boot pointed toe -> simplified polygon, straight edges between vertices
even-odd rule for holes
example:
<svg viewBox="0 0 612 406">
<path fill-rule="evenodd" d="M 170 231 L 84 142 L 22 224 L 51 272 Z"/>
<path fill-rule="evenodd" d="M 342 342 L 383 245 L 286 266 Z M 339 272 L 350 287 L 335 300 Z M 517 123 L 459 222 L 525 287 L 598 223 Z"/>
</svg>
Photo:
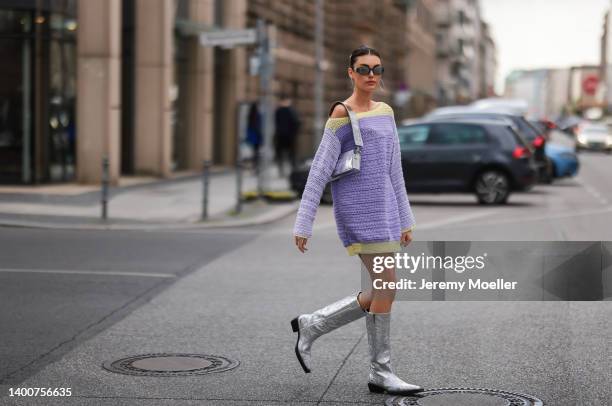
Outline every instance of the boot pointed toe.
<svg viewBox="0 0 612 406">
<path fill-rule="evenodd" d="M 396 375 L 391 363 L 390 336 L 390 319 L 391 313 L 372 313 L 368 312 L 366 315 L 366 325 L 368 338 L 370 357 L 370 373 L 368 379 L 368 387 L 371 392 L 378 393 L 386 393 L 396 395 L 408 395 L 420 392 L 424 390 L 421 386 L 410 384 L 402 380 Z"/>
</svg>

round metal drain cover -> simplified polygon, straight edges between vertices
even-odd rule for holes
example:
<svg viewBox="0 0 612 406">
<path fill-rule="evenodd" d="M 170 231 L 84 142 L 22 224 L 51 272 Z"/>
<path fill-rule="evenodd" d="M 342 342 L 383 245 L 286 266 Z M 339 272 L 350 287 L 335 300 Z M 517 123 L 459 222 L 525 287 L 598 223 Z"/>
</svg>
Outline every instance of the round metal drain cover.
<svg viewBox="0 0 612 406">
<path fill-rule="evenodd" d="M 153 354 L 145 354 L 127 357 L 114 361 L 104 362 L 103 367 L 107 370 L 113 372 L 131 375 L 148 376 L 183 376 L 200 375 L 228 371 L 238 366 L 239 362 L 222 356 L 203 354 L 159 353 Z"/>
<path fill-rule="evenodd" d="M 392 396 L 386 399 L 385 405 L 390 406 L 544 406 L 542 401 L 530 395 L 490 389 L 456 388 L 443 388 L 426 390 L 413 396 Z"/>
</svg>

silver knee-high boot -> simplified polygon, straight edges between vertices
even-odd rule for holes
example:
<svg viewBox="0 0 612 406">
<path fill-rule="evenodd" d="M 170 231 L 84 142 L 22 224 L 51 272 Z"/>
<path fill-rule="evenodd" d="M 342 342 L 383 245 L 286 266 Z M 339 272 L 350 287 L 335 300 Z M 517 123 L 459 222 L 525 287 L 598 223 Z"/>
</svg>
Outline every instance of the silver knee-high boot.
<svg viewBox="0 0 612 406">
<path fill-rule="evenodd" d="M 404 382 L 395 373 L 391 363 L 390 336 L 390 329 L 391 313 L 374 313 L 366 312 L 366 323 L 371 365 L 368 380 L 368 387 L 371 392 L 401 395 L 407 395 L 423 391 L 422 387 Z"/>
<path fill-rule="evenodd" d="M 295 347 L 295 353 L 302 367 L 306 373 L 310 373 L 311 359 L 311 347 L 313 342 L 320 336 L 357 319 L 365 316 L 366 312 L 360 305 L 357 299 L 360 292 L 357 292 L 322 308 L 310 314 L 303 314 L 298 316 L 291 321 L 292 330 L 298 333 L 297 341 Z"/>
</svg>

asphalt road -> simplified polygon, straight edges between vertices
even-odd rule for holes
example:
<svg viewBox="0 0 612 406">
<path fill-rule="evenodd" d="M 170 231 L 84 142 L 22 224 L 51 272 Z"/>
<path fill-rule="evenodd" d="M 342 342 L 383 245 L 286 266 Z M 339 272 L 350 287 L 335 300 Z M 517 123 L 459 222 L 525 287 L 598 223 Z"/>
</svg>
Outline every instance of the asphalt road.
<svg viewBox="0 0 612 406">
<path fill-rule="evenodd" d="M 244 235 L 155 233 L 141 232 L 61 231 L 14 228 L 0 228 L 0 327 L 0 383 L 15 383 L 49 362 L 56 359 L 83 340 L 103 330 L 155 295 L 182 276 L 247 242 L 250 238 Z"/>
<path fill-rule="evenodd" d="M 359 260 L 347 256 L 337 237 L 331 206 L 320 206 L 307 254 L 298 253 L 291 238 L 294 215 L 265 226 L 229 230 L 141 232 L 107 232 L 0 229 L 0 378 L 0 404 L 148 405 L 177 404 L 251 405 L 290 404 L 382 404 L 384 397 L 367 392 L 367 343 L 363 319 L 319 339 L 313 349 L 313 374 L 304 375 L 293 353 L 294 337 L 288 321 L 297 314 L 312 311 L 359 289 Z M 394 366 L 401 377 L 429 388 L 470 387 L 498 389 L 532 394 L 550 405 L 608 405 L 612 396 L 611 302 L 399 302 L 394 305 L 392 330 Z M 409 195 L 417 222 L 414 238 L 420 240 L 612 240 L 612 188 L 610 182 L 612 155 L 583 153 L 579 177 L 538 186 L 531 192 L 511 195 L 508 206 L 483 207 L 470 195 Z M 103 371 L 101 363 L 127 355 L 162 351 L 216 354 L 239 360 L 240 365 L 231 371 L 203 376 L 175 378 L 132 377 Z M 7 398 L 9 387 L 72 387 L 72 398 Z"/>
</svg>

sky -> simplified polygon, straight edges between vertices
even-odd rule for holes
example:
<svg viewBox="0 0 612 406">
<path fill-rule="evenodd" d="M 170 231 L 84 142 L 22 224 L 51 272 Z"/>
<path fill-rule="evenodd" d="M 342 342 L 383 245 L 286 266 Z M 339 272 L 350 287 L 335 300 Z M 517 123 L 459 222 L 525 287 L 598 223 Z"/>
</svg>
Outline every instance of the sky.
<svg viewBox="0 0 612 406">
<path fill-rule="evenodd" d="M 485 22 L 489 23 L 497 48 L 498 70 L 496 81 L 496 91 L 501 94 L 506 76 L 514 69 L 555 68 L 586 64 L 598 64 L 600 56 L 600 41 L 605 11 L 610 7 L 612 0 L 480 0 L 482 17 Z"/>
</svg>

